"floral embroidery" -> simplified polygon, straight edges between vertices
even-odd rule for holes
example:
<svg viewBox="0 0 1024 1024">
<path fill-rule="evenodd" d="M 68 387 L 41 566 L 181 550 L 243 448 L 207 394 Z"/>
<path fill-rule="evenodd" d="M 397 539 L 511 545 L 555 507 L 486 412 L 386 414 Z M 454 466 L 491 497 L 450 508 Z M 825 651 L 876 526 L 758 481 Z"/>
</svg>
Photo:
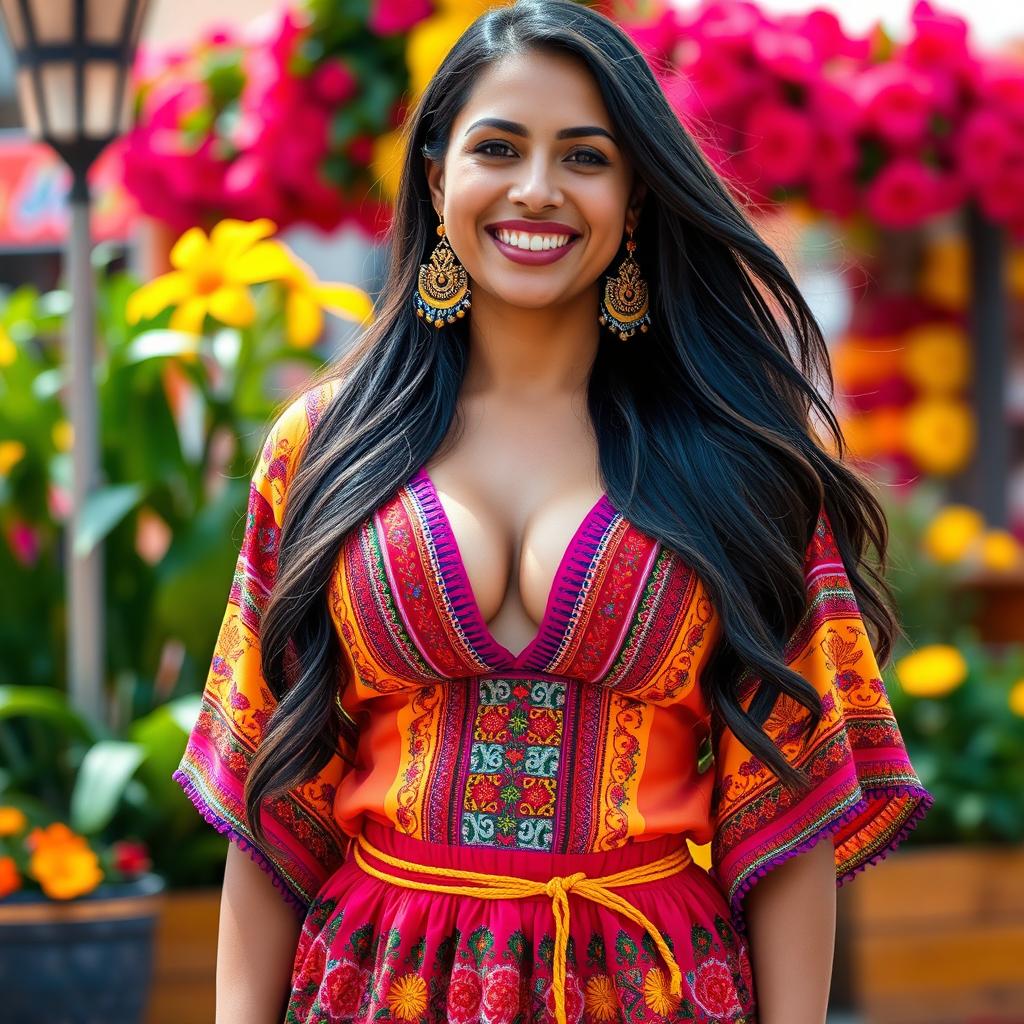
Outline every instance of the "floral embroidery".
<svg viewBox="0 0 1024 1024">
<path fill-rule="evenodd" d="M 553 680 L 481 678 L 478 683 L 479 705 L 476 714 L 470 758 L 470 772 L 465 787 L 463 803 L 462 840 L 467 845 L 486 845 L 506 848 L 551 851 L 553 844 L 552 818 L 555 812 L 555 782 L 559 772 L 566 684 Z"/>
<path fill-rule="evenodd" d="M 455 927 L 434 943 L 428 963 L 426 934 L 412 940 L 395 927 L 380 932 L 368 921 L 348 932 L 344 900 L 316 899 L 305 921 L 298 945 L 285 1024 L 341 1024 L 384 1021 L 465 1024 L 545 1024 L 554 1018 L 552 976 L 554 941 L 550 933 L 542 933 L 531 951 L 521 930 L 514 931 L 502 940 L 486 925 L 465 932 Z M 755 1016 L 749 958 L 746 947 L 727 919 L 715 913 L 712 930 L 696 923 L 690 930 L 690 956 L 679 955 L 685 981 L 681 997 L 671 994 L 669 975 L 651 938 L 644 933 L 638 942 L 626 929 L 617 930 L 609 947 L 602 932 L 591 932 L 580 963 L 576 936 L 569 940 L 565 1011 L 570 1024 L 605 1024 L 612 1021 L 639 1024 L 660 1020 L 688 1021 L 700 1024 L 755 1024 Z M 663 933 L 666 942 L 673 948 L 670 935 Z"/>
<path fill-rule="evenodd" d="M 647 972 L 644 981 L 644 997 L 647 1004 L 655 1012 L 665 1016 L 676 1011 L 682 999 L 671 993 L 669 979 L 660 968 L 654 968 Z"/>
<path fill-rule="evenodd" d="M 603 974 L 592 977 L 587 983 L 584 998 L 585 1009 L 597 1022 L 612 1021 L 617 1016 L 618 1008 L 618 1002 L 613 981 L 610 976 Z"/>
<path fill-rule="evenodd" d="M 388 994 L 387 1001 L 388 1005 L 398 1019 L 409 1021 L 416 1020 L 426 1007 L 427 997 L 427 985 L 423 978 L 415 974 L 405 974 L 393 982 Z"/>
</svg>

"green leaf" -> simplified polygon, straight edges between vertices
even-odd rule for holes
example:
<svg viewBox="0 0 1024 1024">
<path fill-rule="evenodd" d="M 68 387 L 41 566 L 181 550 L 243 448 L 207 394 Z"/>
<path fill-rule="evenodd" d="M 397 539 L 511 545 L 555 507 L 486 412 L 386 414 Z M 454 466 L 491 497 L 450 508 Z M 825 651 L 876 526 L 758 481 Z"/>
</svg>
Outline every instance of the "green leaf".
<svg viewBox="0 0 1024 1024">
<path fill-rule="evenodd" d="M 86 718 L 72 708 L 63 692 L 53 688 L 37 686 L 0 686 L 0 719 L 23 717 L 45 720 L 52 726 L 59 726 L 65 733 L 93 742 L 96 738 L 93 728 Z"/>
<path fill-rule="evenodd" d="M 80 766 L 71 798 L 70 819 L 72 829 L 86 835 L 94 834 L 102 830 L 109 822 L 117 808 L 126 787 L 145 756 L 143 748 L 138 744 L 117 740 L 104 740 L 94 745 L 87 752 Z"/>
<path fill-rule="evenodd" d="M 89 495 L 82 510 L 82 514 L 74 540 L 73 550 L 76 555 L 83 556 L 89 553 L 98 542 L 108 535 L 139 502 L 145 494 L 144 488 L 137 484 L 123 484 L 100 489 Z"/>
</svg>

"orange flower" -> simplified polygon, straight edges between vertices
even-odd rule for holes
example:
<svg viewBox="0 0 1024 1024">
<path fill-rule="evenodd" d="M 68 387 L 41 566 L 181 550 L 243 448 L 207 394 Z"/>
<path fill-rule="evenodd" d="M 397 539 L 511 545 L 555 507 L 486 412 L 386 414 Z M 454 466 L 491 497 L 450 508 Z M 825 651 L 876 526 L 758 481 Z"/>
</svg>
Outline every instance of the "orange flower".
<svg viewBox="0 0 1024 1024">
<path fill-rule="evenodd" d="M 29 873 L 38 880 L 45 894 L 52 899 L 70 899 L 92 891 L 104 878 L 96 855 L 86 844 L 74 842 L 40 843 L 30 858 Z"/>
<path fill-rule="evenodd" d="M 15 891 L 21 887 L 21 879 L 14 861 L 10 856 L 0 857 L 0 899 Z"/>
<path fill-rule="evenodd" d="M 27 824 L 27 820 L 24 814 L 20 809 L 10 806 L 2 806 L 0 809 L 0 836 L 12 836 L 23 830 Z"/>
</svg>

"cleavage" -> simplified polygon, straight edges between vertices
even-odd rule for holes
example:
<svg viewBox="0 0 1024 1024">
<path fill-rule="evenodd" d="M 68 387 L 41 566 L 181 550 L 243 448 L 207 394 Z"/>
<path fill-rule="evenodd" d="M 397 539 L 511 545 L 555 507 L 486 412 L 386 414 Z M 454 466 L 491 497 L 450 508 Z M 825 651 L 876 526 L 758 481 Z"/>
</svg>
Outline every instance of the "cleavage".
<svg viewBox="0 0 1024 1024">
<path fill-rule="evenodd" d="M 496 502 L 473 495 L 464 499 L 456 496 L 468 493 L 463 489 L 448 487 L 435 479 L 434 488 L 456 543 L 477 607 L 493 639 L 511 652 L 521 652 L 533 641 L 543 620 L 558 571 L 575 534 L 599 499 L 586 491 L 574 490 L 549 498 L 527 513 L 510 507 L 504 516 L 496 508 Z"/>
</svg>

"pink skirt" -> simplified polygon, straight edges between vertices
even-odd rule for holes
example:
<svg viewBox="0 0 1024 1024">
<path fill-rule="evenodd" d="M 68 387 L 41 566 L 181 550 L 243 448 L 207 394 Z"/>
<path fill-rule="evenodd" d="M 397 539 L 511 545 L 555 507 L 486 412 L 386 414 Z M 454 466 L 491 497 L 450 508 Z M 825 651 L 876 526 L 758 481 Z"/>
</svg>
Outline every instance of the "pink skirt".
<svg viewBox="0 0 1024 1024">
<path fill-rule="evenodd" d="M 325 883 L 306 912 L 296 952 L 285 1024 L 326 1024 L 379 1021 L 530 1024 L 555 1021 L 552 979 L 556 929 L 549 895 L 493 899 L 409 889 L 371 876 L 355 861 L 352 845 L 348 858 Z M 691 862 L 680 871 L 665 878 L 617 888 L 616 892 L 657 926 L 682 972 L 682 996 L 671 993 L 668 967 L 645 928 L 612 909 L 571 893 L 564 1009 L 569 1023 L 690 1021 L 699 1024 L 756 1024 L 755 994 L 746 940 L 731 925 L 724 895 L 702 868 Z M 686 844 L 680 836 L 664 836 L 605 852 L 577 855 L 438 844 L 411 838 L 373 820 L 365 819 L 364 836 L 383 853 L 437 869 L 437 875 L 417 875 L 363 856 L 369 863 L 394 875 L 444 884 L 446 867 L 544 881 L 554 876 L 583 872 L 590 877 L 609 875 L 665 857 Z"/>
</svg>

